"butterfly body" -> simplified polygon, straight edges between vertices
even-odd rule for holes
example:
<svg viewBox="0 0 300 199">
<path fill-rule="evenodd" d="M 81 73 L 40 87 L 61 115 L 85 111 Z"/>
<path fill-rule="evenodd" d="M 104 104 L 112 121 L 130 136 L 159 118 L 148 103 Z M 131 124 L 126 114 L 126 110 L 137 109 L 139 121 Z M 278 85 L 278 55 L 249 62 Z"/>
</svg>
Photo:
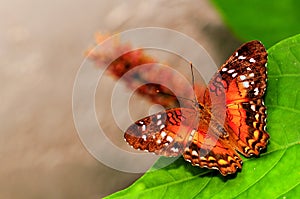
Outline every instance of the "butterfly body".
<svg viewBox="0 0 300 199">
<path fill-rule="evenodd" d="M 222 175 L 231 174 L 242 168 L 242 161 L 236 150 L 247 157 L 258 156 L 262 149 L 266 148 L 269 136 L 265 130 L 266 122 L 266 108 L 263 103 L 263 96 L 265 91 L 267 74 L 266 73 L 267 53 L 262 44 L 258 41 L 253 41 L 245 44 L 238 49 L 226 62 L 212 78 L 209 83 L 200 102 L 196 101 L 194 108 L 173 108 L 147 117 L 137 121 L 127 129 L 124 135 L 125 139 L 133 148 L 153 152 L 159 155 L 170 156 L 174 156 L 183 155 L 184 159 L 193 165 L 213 169 L 219 170 Z"/>
</svg>

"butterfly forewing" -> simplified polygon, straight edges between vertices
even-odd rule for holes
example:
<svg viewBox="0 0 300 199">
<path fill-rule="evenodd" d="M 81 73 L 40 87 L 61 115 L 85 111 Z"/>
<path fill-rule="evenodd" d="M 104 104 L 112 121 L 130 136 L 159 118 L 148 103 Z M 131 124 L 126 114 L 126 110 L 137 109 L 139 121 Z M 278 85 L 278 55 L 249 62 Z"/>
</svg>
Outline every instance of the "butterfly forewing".
<svg viewBox="0 0 300 199">
<path fill-rule="evenodd" d="M 189 138 L 193 130 L 198 125 L 199 119 L 198 112 L 193 109 L 181 108 L 176 108 L 172 109 L 169 109 L 164 112 L 160 112 L 156 114 L 149 116 L 137 121 L 127 129 L 124 136 L 127 142 L 136 149 L 144 150 L 155 153 L 159 155 L 170 156 L 177 156 L 182 154 L 183 150 L 189 143 Z"/>
<path fill-rule="evenodd" d="M 252 99 L 261 98 L 264 94 L 266 86 L 267 75 L 266 73 L 267 53 L 263 45 L 258 41 L 253 41 L 245 44 L 232 54 L 226 62 L 213 77 L 209 83 L 208 88 L 205 93 L 207 96 L 206 101 L 204 102 L 207 107 L 211 106 L 211 98 L 217 99 L 217 102 L 223 105 L 229 105 L 237 102 L 248 101 Z M 226 98 L 221 98 L 223 94 Z"/>
</svg>

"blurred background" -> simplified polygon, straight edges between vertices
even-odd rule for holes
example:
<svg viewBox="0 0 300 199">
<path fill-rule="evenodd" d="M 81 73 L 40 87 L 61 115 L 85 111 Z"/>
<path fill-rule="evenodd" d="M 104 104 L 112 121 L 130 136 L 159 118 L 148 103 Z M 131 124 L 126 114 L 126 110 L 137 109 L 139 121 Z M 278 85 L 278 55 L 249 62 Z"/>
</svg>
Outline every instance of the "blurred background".
<svg viewBox="0 0 300 199">
<path fill-rule="evenodd" d="M 34 0 L 22 1 L 13 0 L 9 1 L 1 0 L 0 5 L 0 69 L 1 91 L 0 122 L 0 156 L 1 160 L 0 173 L 0 198 L 99 198 L 127 187 L 142 175 L 119 172 L 103 165 L 91 156 L 84 147 L 79 138 L 75 129 L 72 116 L 72 90 L 77 71 L 84 58 L 84 52 L 94 44 L 94 34 L 99 31 L 113 33 L 133 28 L 148 26 L 155 26 L 169 28 L 185 33 L 203 45 L 218 65 L 222 64 L 225 60 L 240 44 L 225 26 L 213 6 L 206 0 L 199 1 L 193 0 L 187 2 L 183 0 L 170 1 L 164 0 L 141 1 L 135 0 L 123 1 L 119 0 L 101 1 L 72 1 L 68 0 L 52 1 L 38 1 Z"/>
</svg>

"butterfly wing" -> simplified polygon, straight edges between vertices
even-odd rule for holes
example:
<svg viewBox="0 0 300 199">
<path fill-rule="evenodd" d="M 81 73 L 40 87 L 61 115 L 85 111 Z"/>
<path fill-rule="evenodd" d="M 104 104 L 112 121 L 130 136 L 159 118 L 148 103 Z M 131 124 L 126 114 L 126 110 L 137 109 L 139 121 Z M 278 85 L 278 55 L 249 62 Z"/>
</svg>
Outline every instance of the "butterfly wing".
<svg viewBox="0 0 300 199">
<path fill-rule="evenodd" d="M 236 152 L 230 145 L 226 140 L 220 139 L 216 136 L 212 134 L 203 132 L 200 129 L 196 132 L 195 132 L 191 143 L 187 149 L 185 150 L 183 155 L 186 161 L 190 162 L 194 166 L 198 166 L 213 169 L 219 170 L 221 174 L 225 176 L 228 174 L 236 173 L 237 169 L 242 169 L 242 160 Z"/>
<path fill-rule="evenodd" d="M 213 117 L 217 120 L 221 121 L 224 120 L 225 128 L 229 135 L 228 138 L 233 146 L 241 153 L 247 157 L 254 155 L 259 155 L 261 149 L 266 147 L 269 136 L 265 130 L 266 122 L 266 108 L 263 102 L 263 97 L 266 86 L 267 75 L 266 71 L 267 53 L 263 45 L 258 41 L 252 41 L 243 45 L 231 55 L 227 62 L 225 63 L 211 80 L 205 93 L 205 100 L 204 105 L 213 109 L 214 105 L 216 110 L 226 110 L 222 113 L 226 114 L 224 118 L 216 112 L 213 113 Z M 214 104 L 212 102 L 214 98 Z"/>
<path fill-rule="evenodd" d="M 137 121 L 129 127 L 126 131 L 124 135 L 125 139 L 133 148 L 153 152 L 159 155 L 170 156 L 177 156 L 182 154 L 184 149 L 190 142 L 193 132 L 199 121 L 198 113 L 195 109 L 181 108 L 174 108 L 149 116 Z"/>
</svg>

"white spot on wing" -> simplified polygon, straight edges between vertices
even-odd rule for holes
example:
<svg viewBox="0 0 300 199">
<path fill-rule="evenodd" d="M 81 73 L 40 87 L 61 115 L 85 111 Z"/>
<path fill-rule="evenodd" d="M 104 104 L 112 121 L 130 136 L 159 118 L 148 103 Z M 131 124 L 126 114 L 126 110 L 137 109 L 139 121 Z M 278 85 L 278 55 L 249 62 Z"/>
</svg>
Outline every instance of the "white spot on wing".
<svg viewBox="0 0 300 199">
<path fill-rule="evenodd" d="M 249 71 L 252 69 L 249 67 L 245 68 Z"/>
<path fill-rule="evenodd" d="M 197 151 L 193 150 L 191 155 L 194 156 L 198 156 L 198 155 Z"/>
<path fill-rule="evenodd" d="M 163 123 L 160 127 L 160 129 L 163 129 L 165 126 Z"/>
<path fill-rule="evenodd" d="M 228 70 L 228 73 L 232 73 L 236 70 L 235 69 L 232 69 Z"/>
<path fill-rule="evenodd" d="M 243 86 L 246 88 L 250 87 L 249 86 L 249 82 L 248 81 L 244 81 L 246 82 L 243 82 Z"/>
<path fill-rule="evenodd" d="M 156 142 L 157 144 L 161 144 L 161 140 L 159 138 Z"/>
<path fill-rule="evenodd" d="M 144 122 L 143 121 L 139 121 L 139 124 L 144 124 Z"/>
<path fill-rule="evenodd" d="M 193 129 L 190 134 L 189 139 L 188 137 L 188 141 L 192 141 L 194 135 L 196 131 L 197 130 Z"/>
<path fill-rule="evenodd" d="M 253 90 L 255 91 L 254 95 L 258 95 L 259 91 L 259 90 L 260 89 L 256 88 Z"/>
<path fill-rule="evenodd" d="M 254 73 L 250 73 L 249 76 L 250 77 L 254 77 Z"/>
<path fill-rule="evenodd" d="M 142 138 L 145 142 L 147 138 L 147 136 L 145 135 L 143 135 Z"/>
<path fill-rule="evenodd" d="M 254 58 L 250 58 L 249 62 L 254 63 L 256 62 Z"/>
<path fill-rule="evenodd" d="M 233 73 L 232 76 L 233 78 L 237 76 L 237 73 Z"/>
<path fill-rule="evenodd" d="M 157 119 L 161 119 L 161 114 L 159 114 L 155 117 L 157 117 Z"/>
<path fill-rule="evenodd" d="M 228 70 L 228 68 L 224 67 L 226 68 L 222 68 L 223 73 L 224 72 Z"/>
<path fill-rule="evenodd" d="M 242 56 L 240 56 L 237 58 L 242 60 L 247 58 L 245 57 L 241 55 Z"/>
<path fill-rule="evenodd" d="M 193 136 L 194 136 L 194 135 L 196 131 L 194 128 L 193 130 L 192 130 L 190 135 Z"/>
<path fill-rule="evenodd" d="M 179 152 L 179 149 L 174 147 L 173 146 L 170 150 L 176 153 Z"/>
<path fill-rule="evenodd" d="M 161 132 L 161 137 L 163 138 L 168 134 L 164 131 Z"/>
<path fill-rule="evenodd" d="M 166 140 L 169 142 L 172 142 L 173 140 L 174 139 L 170 136 L 167 136 Z"/>
<path fill-rule="evenodd" d="M 241 79 L 242 81 L 246 79 L 246 76 L 245 75 L 241 75 L 240 77 L 240 81 Z"/>
<path fill-rule="evenodd" d="M 255 105 L 251 105 L 251 108 L 254 112 L 256 107 Z"/>
<path fill-rule="evenodd" d="M 146 129 L 146 125 L 142 125 L 142 131 L 145 131 Z"/>
<path fill-rule="evenodd" d="M 238 56 L 238 52 L 237 53 L 236 51 L 235 56 Z"/>
<path fill-rule="evenodd" d="M 158 126 L 162 124 L 162 121 L 160 120 L 158 120 L 157 123 Z"/>
</svg>

